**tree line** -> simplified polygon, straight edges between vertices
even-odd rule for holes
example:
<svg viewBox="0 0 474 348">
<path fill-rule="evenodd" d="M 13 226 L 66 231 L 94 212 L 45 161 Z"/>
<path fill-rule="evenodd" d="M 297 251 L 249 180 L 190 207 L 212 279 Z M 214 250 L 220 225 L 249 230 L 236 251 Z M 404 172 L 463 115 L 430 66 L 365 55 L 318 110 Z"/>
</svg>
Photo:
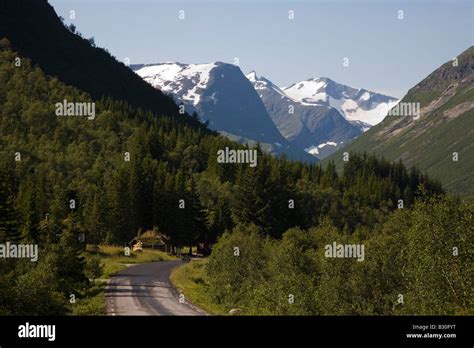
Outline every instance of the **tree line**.
<svg viewBox="0 0 474 348">
<path fill-rule="evenodd" d="M 3 40 L 0 46 L 0 151 L 2 179 L 0 240 L 21 240 L 39 244 L 44 258 L 44 269 L 57 270 L 56 276 L 65 287 L 46 292 L 50 294 L 66 294 L 67 285 L 76 286 L 85 282 L 80 253 L 85 243 L 126 245 L 141 230 L 155 229 L 169 236 L 174 246 L 191 246 L 203 241 L 214 242 L 225 232 L 240 226 L 254 225 L 265 236 L 279 240 L 289 228 L 307 230 L 328 222 L 337 230 L 349 235 L 370 231 L 386 221 L 391 212 L 398 210 L 401 200 L 404 208 L 410 208 L 418 199 L 444 193 L 441 185 L 415 169 L 407 170 L 402 163 L 391 163 L 366 154 L 351 154 L 343 173 L 338 174 L 331 162 L 325 169 L 320 165 L 289 161 L 286 157 L 274 158 L 257 148 L 259 159 L 256 168 L 243 164 L 223 164 L 216 162 L 217 151 L 224 148 L 247 149 L 246 145 L 237 144 L 200 126 L 193 126 L 171 116 L 159 115 L 131 106 L 127 102 L 106 97 L 94 100 L 86 93 L 45 74 L 26 58 L 21 58 L 21 68 L 13 64 L 18 55 Z M 77 117 L 56 117 L 53 106 L 64 99 L 79 102 L 96 102 L 96 116 L 94 120 Z M 2 274 L 18 284 L 21 275 L 40 271 L 40 267 L 23 267 L 20 262 L 13 268 L 7 268 Z M 58 256 L 64 247 L 70 252 Z"/>
<path fill-rule="evenodd" d="M 231 233 L 224 233 L 215 247 L 206 268 L 206 288 L 213 301 L 228 309 L 238 308 L 246 315 L 472 315 L 474 302 L 473 285 L 473 255 L 470 249 L 474 241 L 474 204 L 449 196 L 438 196 L 416 201 L 412 209 L 399 209 L 391 214 L 386 221 L 369 231 L 359 231 L 353 234 L 346 234 L 327 221 L 319 226 L 308 229 L 292 228 L 285 232 L 281 239 L 265 238 L 259 228 L 254 225 L 239 226 Z M 335 243 L 347 245 L 364 245 L 364 260 L 349 257 L 333 258 L 327 256 L 326 247 Z"/>
</svg>

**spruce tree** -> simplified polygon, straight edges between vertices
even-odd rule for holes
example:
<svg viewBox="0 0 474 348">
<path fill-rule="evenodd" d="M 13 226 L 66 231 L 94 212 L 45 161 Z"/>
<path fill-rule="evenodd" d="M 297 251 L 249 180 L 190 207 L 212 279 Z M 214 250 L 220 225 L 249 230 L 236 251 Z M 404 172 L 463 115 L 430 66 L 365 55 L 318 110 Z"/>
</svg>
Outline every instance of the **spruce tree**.
<svg viewBox="0 0 474 348">
<path fill-rule="evenodd" d="M 130 227 L 129 219 L 130 209 L 128 192 L 128 179 L 126 170 L 122 170 L 112 175 L 109 181 L 107 192 L 108 205 L 109 209 L 108 219 L 109 232 L 106 240 L 110 243 L 123 245 L 129 242 L 133 237 L 133 233 Z"/>
<path fill-rule="evenodd" d="M 239 179 L 234 198 L 234 207 L 233 214 L 237 223 L 248 225 L 253 224 L 257 226 L 266 233 L 271 234 L 276 225 L 276 221 L 279 217 L 275 215 L 275 211 L 278 211 L 278 189 L 271 180 L 270 172 L 270 168 L 265 162 L 261 161 L 256 168 L 247 168 L 243 173 Z"/>
<path fill-rule="evenodd" d="M 61 283 L 61 288 L 66 294 L 73 291 L 83 284 L 88 283 L 84 273 L 84 266 L 85 262 L 84 257 L 80 255 L 83 251 L 83 244 L 80 239 L 80 235 L 82 232 L 77 221 L 77 217 L 76 213 L 70 213 L 68 217 L 64 220 L 60 240 L 57 246 L 53 250 L 57 250 L 57 262 L 58 278 Z"/>
<path fill-rule="evenodd" d="M 40 214 L 38 210 L 38 195 L 34 177 L 27 179 L 26 182 L 20 185 L 19 194 L 19 202 L 18 206 L 22 216 L 21 232 L 22 236 L 38 244 L 40 237 L 40 231 L 39 227 L 40 221 Z"/>
<path fill-rule="evenodd" d="M 108 227 L 107 222 L 107 216 L 108 210 L 104 192 L 100 191 L 94 193 L 92 201 L 87 205 L 84 218 L 88 232 L 87 237 L 87 241 L 91 243 L 98 244 L 105 241 L 107 231 Z"/>
<path fill-rule="evenodd" d="M 10 241 L 12 242 L 20 240 L 20 234 L 18 228 L 18 215 L 15 209 L 13 191 L 13 182 L 10 175 L 4 171 L 5 170 L 0 169 L 0 241 Z"/>
<path fill-rule="evenodd" d="M 196 185 L 192 176 L 189 181 L 187 193 L 188 209 L 186 209 L 186 215 L 187 226 L 186 237 L 185 237 L 190 248 L 190 255 L 191 253 L 191 246 L 197 242 L 202 241 L 205 237 L 208 231 L 207 222 L 208 217 L 207 212 L 202 205 L 200 199 L 199 195 L 196 189 Z"/>
</svg>

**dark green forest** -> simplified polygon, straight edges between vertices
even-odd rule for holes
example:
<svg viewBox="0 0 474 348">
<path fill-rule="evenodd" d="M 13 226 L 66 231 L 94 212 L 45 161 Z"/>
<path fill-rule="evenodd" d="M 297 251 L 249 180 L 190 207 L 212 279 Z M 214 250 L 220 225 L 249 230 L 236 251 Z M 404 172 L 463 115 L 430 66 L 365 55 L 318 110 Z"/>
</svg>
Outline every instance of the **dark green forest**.
<svg viewBox="0 0 474 348">
<path fill-rule="evenodd" d="M 217 162 L 217 151 L 224 148 L 247 148 L 206 129 L 196 117 L 160 114 L 113 96 L 91 95 L 50 75 L 14 50 L 7 39 L 0 40 L 0 242 L 11 241 L 39 244 L 40 256 L 36 264 L 26 260 L 0 260 L 0 314 L 68 314 L 67 298 L 72 292 L 89 286 L 82 253 L 86 244 L 111 244 L 124 246 L 141 231 L 153 229 L 169 236 L 174 247 L 193 246 L 200 242 L 216 243 L 208 271 L 213 280 L 210 290 L 217 301 L 246 307 L 251 314 L 355 314 L 440 313 L 465 314 L 472 305 L 471 283 L 472 253 L 467 246 L 472 244 L 473 206 L 446 196 L 441 185 L 416 169 L 363 154 L 351 154 L 342 174 L 338 176 L 333 162 L 325 166 L 290 161 L 284 157 L 276 158 L 262 152 L 258 147 L 258 164 L 254 169 L 246 164 L 221 164 Z M 320 252 L 324 244 L 343 240 L 367 243 L 367 262 L 325 259 Z M 63 100 L 95 102 L 96 116 L 93 121 L 83 117 L 57 117 L 54 104 Z M 406 294 L 413 306 L 396 305 L 398 293 Z M 290 289 L 302 302 L 288 306 L 286 298 Z M 239 244 L 243 257 L 233 259 L 232 248 Z M 452 261 L 452 246 L 459 246 L 459 255 Z M 432 267 L 442 267 L 445 277 Z M 433 278 L 425 277 L 428 269 Z M 448 292 L 450 301 L 443 300 Z"/>
</svg>

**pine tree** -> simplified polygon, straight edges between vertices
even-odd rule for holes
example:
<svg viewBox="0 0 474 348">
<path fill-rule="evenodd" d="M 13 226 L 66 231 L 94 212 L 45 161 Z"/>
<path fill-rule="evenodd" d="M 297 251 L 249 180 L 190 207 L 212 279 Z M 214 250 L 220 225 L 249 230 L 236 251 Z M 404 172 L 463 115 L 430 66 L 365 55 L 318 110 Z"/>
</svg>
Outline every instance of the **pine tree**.
<svg viewBox="0 0 474 348">
<path fill-rule="evenodd" d="M 132 233 L 136 233 L 140 228 L 144 227 L 144 211 L 149 208 L 144 206 L 144 191 L 143 184 L 144 180 L 141 165 L 141 158 L 136 158 L 139 156 L 135 156 L 135 157 L 132 161 L 131 166 L 129 172 L 130 172 L 128 184 L 128 194 L 130 211 L 128 215 L 129 225 L 132 231 Z"/>
<path fill-rule="evenodd" d="M 59 243 L 53 248 L 57 253 L 57 265 L 58 279 L 61 283 L 60 288 L 66 293 L 74 292 L 79 285 L 87 283 L 87 279 L 84 273 L 84 266 L 85 262 L 84 257 L 80 255 L 83 251 L 83 243 L 81 243 L 79 236 L 82 232 L 79 227 L 77 220 L 77 215 L 71 212 L 64 222 Z"/>
<path fill-rule="evenodd" d="M 102 191 L 97 191 L 93 196 L 92 202 L 88 204 L 85 213 L 85 221 L 88 233 L 87 237 L 87 241 L 91 243 L 98 244 L 105 241 L 108 228 L 107 221 L 108 221 L 107 214 L 108 210 L 105 195 Z"/>
<path fill-rule="evenodd" d="M 336 187 L 338 180 L 338 175 L 337 175 L 335 163 L 332 161 L 330 161 L 327 166 L 321 179 L 321 185 L 324 187 Z"/>
<path fill-rule="evenodd" d="M 133 233 L 130 227 L 129 220 L 130 209 L 128 193 L 128 182 L 127 171 L 121 170 L 113 175 L 112 176 L 108 184 L 107 195 L 109 211 L 108 219 L 109 232 L 107 239 L 109 243 L 120 244 L 128 243 L 133 237 Z"/>
<path fill-rule="evenodd" d="M 39 228 L 40 218 L 40 214 L 38 210 L 38 197 L 37 190 L 34 178 L 30 178 L 24 183 L 20 185 L 19 194 L 19 210 L 21 211 L 22 219 L 21 232 L 23 237 L 28 239 L 38 244 L 40 237 L 40 232 Z"/>
<path fill-rule="evenodd" d="M 276 221 L 279 217 L 273 213 L 278 210 L 277 207 L 279 203 L 277 194 L 278 190 L 271 179 L 270 168 L 263 160 L 256 168 L 248 168 L 241 174 L 235 194 L 233 214 L 237 223 L 248 225 L 253 224 L 259 227 L 266 233 L 271 234 L 277 223 Z"/>
<path fill-rule="evenodd" d="M 190 255 L 191 253 L 191 246 L 197 242 L 204 239 L 208 230 L 207 223 L 208 216 L 206 211 L 202 205 L 200 199 L 199 195 L 196 189 L 196 185 L 193 177 L 190 177 L 187 193 L 188 208 L 186 211 L 187 217 L 186 215 L 187 226 L 186 237 L 187 242 L 190 247 Z"/>
<path fill-rule="evenodd" d="M 5 171 L 0 169 L 0 241 L 10 241 L 14 242 L 20 239 L 20 234 L 18 228 L 18 215 L 16 211 L 14 206 L 13 189 L 13 182 L 10 175 L 8 175 Z"/>
</svg>

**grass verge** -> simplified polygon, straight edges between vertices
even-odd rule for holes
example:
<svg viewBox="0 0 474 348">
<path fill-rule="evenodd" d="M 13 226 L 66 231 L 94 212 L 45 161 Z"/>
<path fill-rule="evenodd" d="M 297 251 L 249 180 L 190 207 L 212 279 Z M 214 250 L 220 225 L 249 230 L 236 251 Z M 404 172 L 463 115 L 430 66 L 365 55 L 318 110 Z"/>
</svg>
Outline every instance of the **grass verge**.
<svg viewBox="0 0 474 348">
<path fill-rule="evenodd" d="M 93 251 L 91 246 L 88 247 L 85 253 L 85 258 L 90 257 L 99 256 L 101 264 L 103 268 L 100 278 L 107 278 L 125 268 L 130 264 L 137 264 L 175 259 L 177 258 L 159 250 L 144 249 L 142 252 L 137 253 L 131 252 L 130 256 L 125 256 L 123 247 L 114 246 L 100 245 L 98 251 Z"/>
<path fill-rule="evenodd" d="M 105 315 L 106 308 L 105 303 L 105 292 L 106 282 L 94 282 L 90 287 L 85 289 L 79 293 L 75 303 L 71 304 L 70 303 L 71 315 Z"/>
<path fill-rule="evenodd" d="M 192 260 L 190 263 L 184 264 L 174 269 L 171 274 L 170 279 L 173 285 L 184 294 L 187 299 L 192 303 L 210 314 L 219 315 L 228 315 L 228 310 L 224 306 L 214 303 L 211 298 L 208 291 L 208 284 L 205 272 L 205 266 L 207 262 L 207 258 L 203 260 Z"/>
</svg>

